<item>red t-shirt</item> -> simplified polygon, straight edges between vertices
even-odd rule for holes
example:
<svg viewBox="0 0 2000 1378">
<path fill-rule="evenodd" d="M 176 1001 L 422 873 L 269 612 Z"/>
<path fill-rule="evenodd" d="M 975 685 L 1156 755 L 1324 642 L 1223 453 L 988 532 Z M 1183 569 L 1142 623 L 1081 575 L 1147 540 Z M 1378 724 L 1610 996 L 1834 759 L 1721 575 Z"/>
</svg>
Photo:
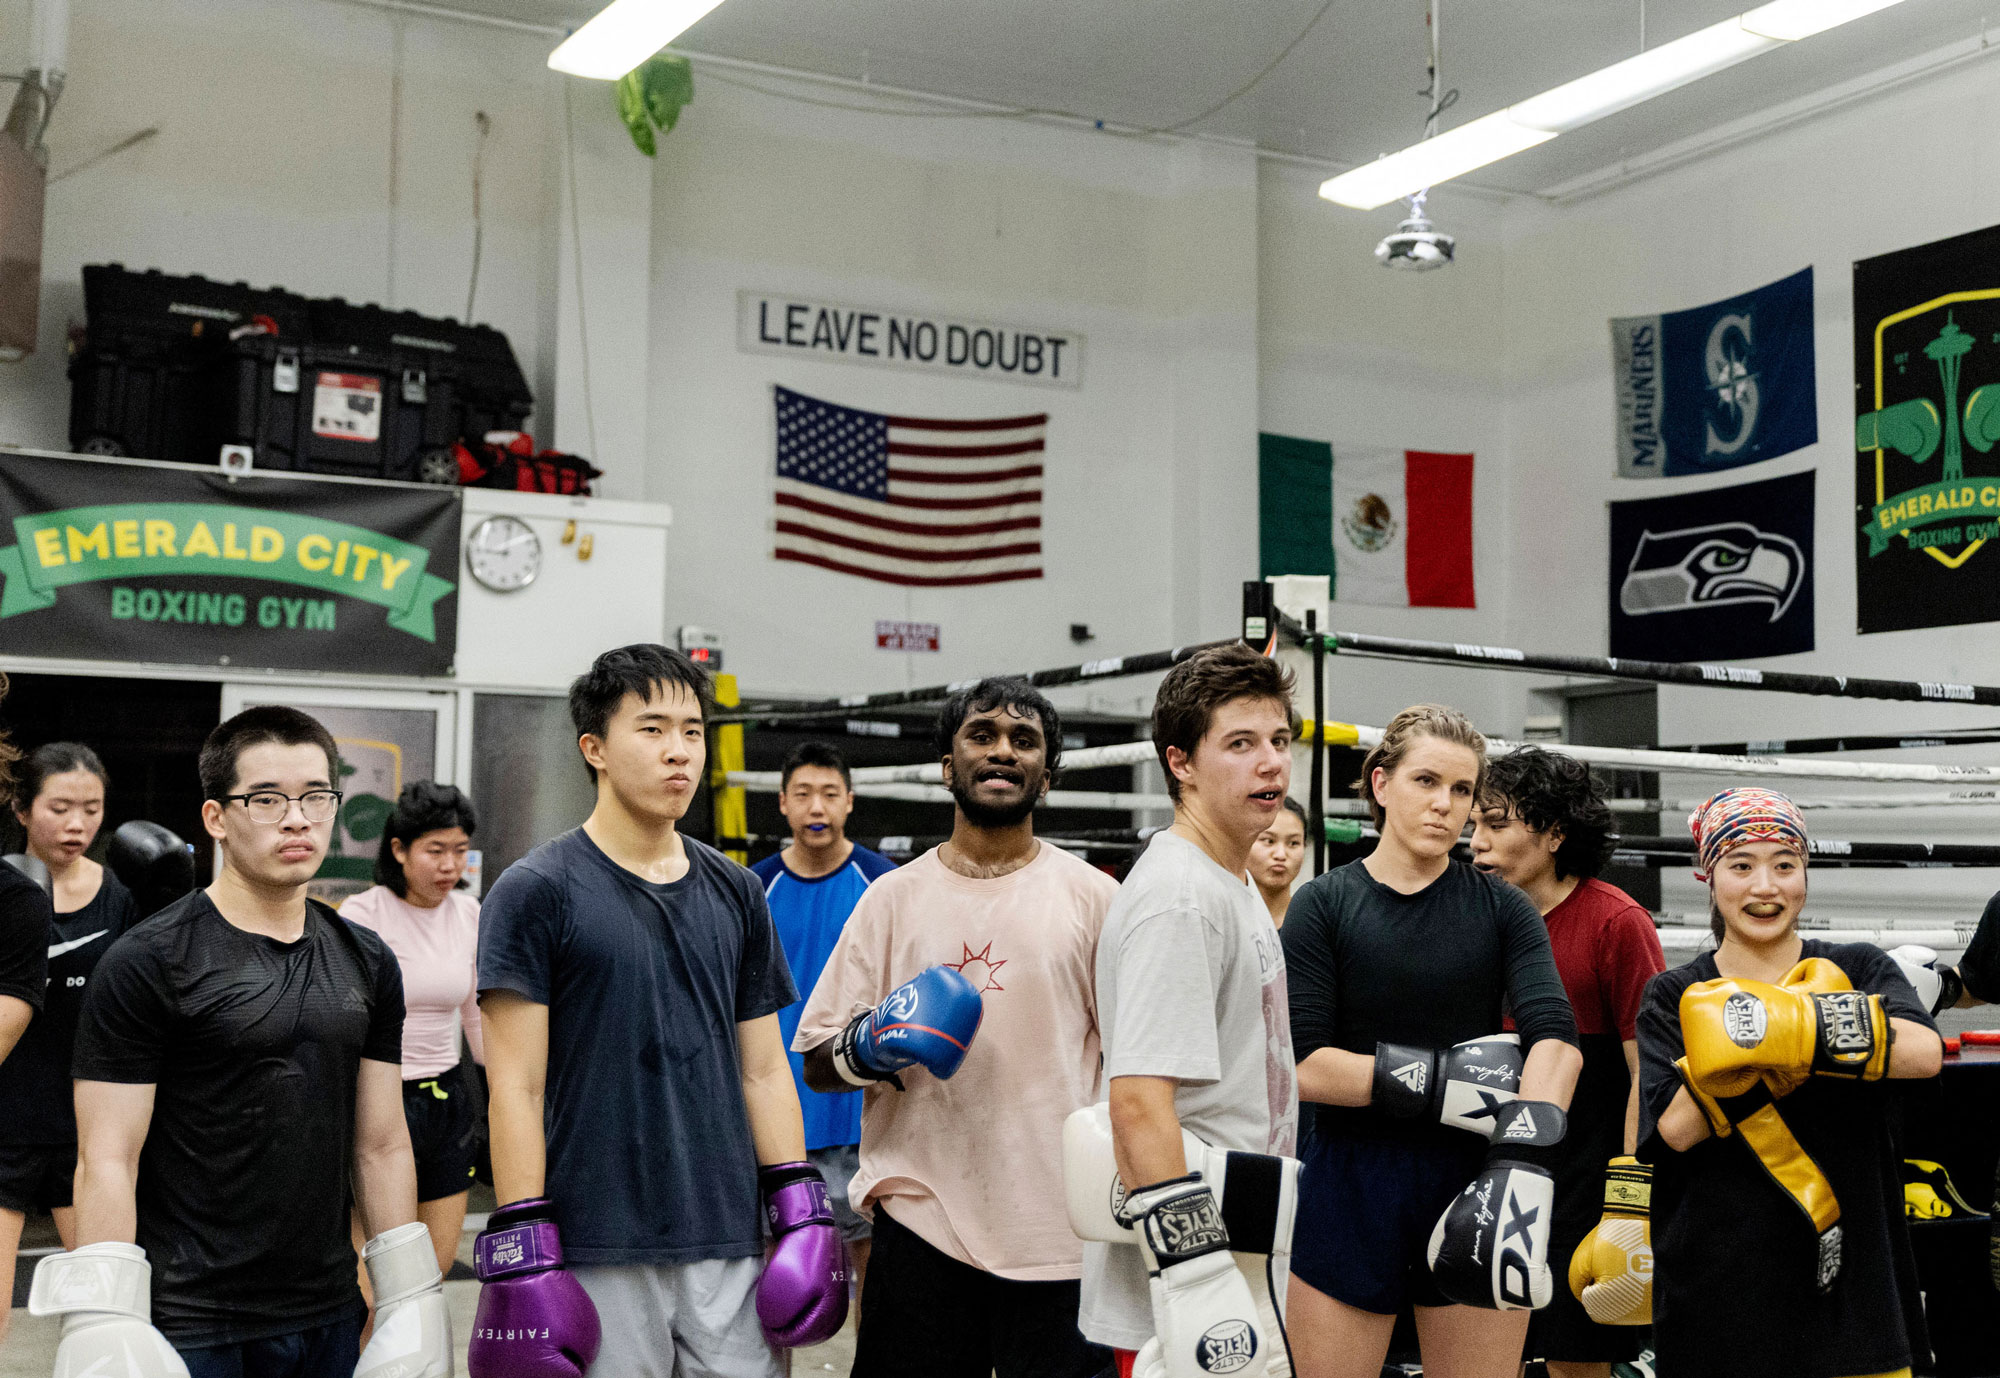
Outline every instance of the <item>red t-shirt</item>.
<svg viewBox="0 0 2000 1378">
<path fill-rule="evenodd" d="M 1614 1034 L 1622 1040 L 1635 1040 L 1637 1019 L 1647 981 L 1665 969 L 1664 956 L 1650 913 L 1621 890 L 1596 878 L 1583 879 L 1571 894 L 1545 916 L 1554 958 L 1581 1035 Z"/>
</svg>

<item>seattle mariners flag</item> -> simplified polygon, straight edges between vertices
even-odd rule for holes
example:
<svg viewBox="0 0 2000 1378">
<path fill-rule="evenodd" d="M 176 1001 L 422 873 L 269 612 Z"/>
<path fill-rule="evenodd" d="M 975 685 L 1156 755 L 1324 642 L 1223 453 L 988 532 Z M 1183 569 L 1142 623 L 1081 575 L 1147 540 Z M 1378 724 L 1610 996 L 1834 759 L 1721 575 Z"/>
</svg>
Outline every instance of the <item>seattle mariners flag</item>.
<svg viewBox="0 0 2000 1378">
<path fill-rule="evenodd" d="M 910 586 L 963 586 L 1043 577 L 1040 528 L 1047 413 L 985 419 L 933 419 L 888 415 L 842 406 L 776 387 L 776 557 L 860 577 Z"/>
<path fill-rule="evenodd" d="M 1817 441 L 1811 267 L 1783 279 L 1726 300 L 1687 310 L 1611 320 L 1619 477 L 1670 477 L 1724 470 L 1783 455 Z"/>
</svg>

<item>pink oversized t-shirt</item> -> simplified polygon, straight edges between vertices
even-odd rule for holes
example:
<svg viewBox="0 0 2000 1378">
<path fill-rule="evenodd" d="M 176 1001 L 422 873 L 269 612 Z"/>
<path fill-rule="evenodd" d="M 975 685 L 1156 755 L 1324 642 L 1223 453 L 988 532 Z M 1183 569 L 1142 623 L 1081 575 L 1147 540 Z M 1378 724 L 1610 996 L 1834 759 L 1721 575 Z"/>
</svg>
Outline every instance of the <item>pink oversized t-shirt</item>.
<svg viewBox="0 0 2000 1378">
<path fill-rule="evenodd" d="M 954 1259 L 1017 1281 L 1079 1278 L 1083 1247 L 1069 1226 L 1062 1191 L 1062 1126 L 1069 1113 L 1100 1099 L 1100 1047 L 1093 986 L 1096 943 L 1116 885 L 1107 875 L 1045 842 L 1029 865 L 998 879 L 970 879 L 948 869 L 933 850 L 875 881 L 862 896 L 802 1013 L 793 1047 L 802 1052 L 828 1041 L 856 1014 L 877 1004 L 894 988 L 934 965 L 955 966 L 982 992 L 983 1020 L 962 1066 L 948 1082 L 915 1067 L 900 1072 L 906 1091 L 880 1083 L 865 1091 L 859 1167 L 849 1191 L 859 1210 L 884 1202 L 896 1221 Z"/>
<path fill-rule="evenodd" d="M 459 1033 L 461 1018 L 474 1059 L 483 1066 L 483 1041 L 477 997 L 476 967 L 479 905 L 466 891 L 453 891 L 434 909 L 420 908 L 380 884 L 345 900 L 338 909 L 341 917 L 375 930 L 399 959 L 406 1010 L 403 1029 L 402 1076 L 406 1081 L 437 1077 L 459 1064 Z"/>
</svg>

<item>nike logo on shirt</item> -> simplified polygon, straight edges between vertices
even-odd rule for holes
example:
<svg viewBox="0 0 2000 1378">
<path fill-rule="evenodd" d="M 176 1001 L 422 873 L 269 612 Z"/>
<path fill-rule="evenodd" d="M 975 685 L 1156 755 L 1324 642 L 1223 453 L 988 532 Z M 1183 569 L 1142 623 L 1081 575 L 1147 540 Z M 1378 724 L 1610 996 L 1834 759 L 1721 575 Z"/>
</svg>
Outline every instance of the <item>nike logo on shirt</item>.
<svg viewBox="0 0 2000 1378">
<path fill-rule="evenodd" d="M 107 928 L 73 940 L 49 946 L 47 957 L 52 960 L 70 951 L 78 948 L 106 935 L 109 931 Z"/>
</svg>

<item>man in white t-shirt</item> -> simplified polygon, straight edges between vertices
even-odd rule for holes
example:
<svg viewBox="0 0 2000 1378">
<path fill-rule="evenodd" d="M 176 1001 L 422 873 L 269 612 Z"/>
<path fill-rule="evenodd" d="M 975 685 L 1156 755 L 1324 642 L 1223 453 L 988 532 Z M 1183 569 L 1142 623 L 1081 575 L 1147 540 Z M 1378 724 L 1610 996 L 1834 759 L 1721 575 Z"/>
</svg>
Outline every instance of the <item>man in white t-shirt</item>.
<svg viewBox="0 0 2000 1378">
<path fill-rule="evenodd" d="M 1023 679 L 988 679 L 952 697 L 940 713 L 936 743 L 956 805 L 954 831 L 944 844 L 877 880 L 861 896 L 801 1015 L 793 1047 L 805 1055 L 805 1079 L 815 1090 L 849 1090 L 835 1056 L 840 1034 L 903 984 L 939 966 L 951 966 L 977 992 L 983 1014 L 961 1063 L 947 1081 L 917 1065 L 868 1081 L 862 1117 L 859 1168 L 848 1193 L 857 1208 L 872 1214 L 874 1235 L 852 1373 L 855 1378 L 951 1378 L 998 1373 L 999 1378 L 1095 1378 L 1110 1371 L 1111 1355 L 1084 1340 L 1077 1325 L 1082 1249 L 1067 1220 L 1061 1184 L 1063 1121 L 1100 1097 L 1100 1049 L 1092 979 L 1099 932 L 1117 887 L 1106 874 L 1034 837 L 1032 815 L 1059 765 L 1062 731 L 1054 706 Z"/>
<path fill-rule="evenodd" d="M 1123 1207 L 1157 1248 L 1094 1242 L 1085 1246 L 1081 1326 L 1088 1339 L 1117 1349 L 1121 1375 L 1131 1375 L 1135 1353 L 1158 1334 L 1231 1336 L 1237 1377 L 1289 1372 L 1276 1328 L 1271 1306 L 1233 1267 L 1218 1268 L 1213 1256 L 1230 1245 L 1208 1184 L 1189 1176 L 1183 1130 L 1217 1150 L 1295 1156 L 1298 1106 L 1282 947 L 1266 907 L 1245 877 L 1250 847 L 1283 807 L 1290 776 L 1292 677 L 1277 663 L 1238 643 L 1201 652 L 1168 672 L 1157 695 L 1151 731 L 1176 806 L 1173 826 L 1154 837 L 1121 888 L 1104 925 L 1095 973 L 1114 1148 L 1120 1178 L 1129 1188 Z M 1160 1360 L 1175 1378 L 1197 1361 L 1192 1341 Z M 1166 1217 L 1148 1234 L 1144 1217 L 1154 1210 Z M 1149 1263 L 1163 1285 L 1149 1288 Z"/>
</svg>

